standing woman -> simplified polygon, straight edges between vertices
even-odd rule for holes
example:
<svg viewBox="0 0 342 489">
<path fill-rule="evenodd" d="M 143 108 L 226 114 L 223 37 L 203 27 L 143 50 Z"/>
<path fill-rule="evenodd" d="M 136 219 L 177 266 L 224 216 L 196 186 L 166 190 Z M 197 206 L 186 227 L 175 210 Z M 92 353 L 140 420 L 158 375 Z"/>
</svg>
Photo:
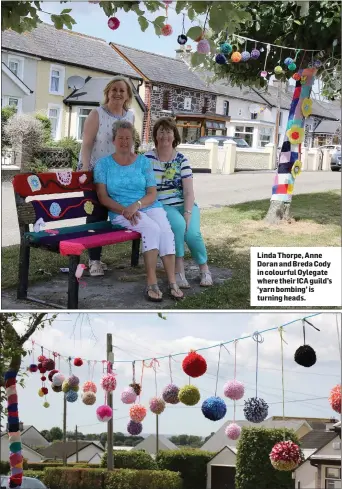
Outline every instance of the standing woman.
<svg viewBox="0 0 342 489">
<path fill-rule="evenodd" d="M 129 109 L 132 102 L 133 94 L 130 81 L 121 76 L 115 76 L 107 85 L 104 90 L 104 104 L 92 110 L 86 120 L 84 126 L 83 137 L 78 170 L 93 171 L 97 161 L 101 158 L 115 153 L 115 147 L 113 143 L 112 132 L 113 123 L 119 120 L 125 120 L 134 125 L 134 112 Z M 88 249 L 89 255 L 89 271 L 91 276 L 102 276 L 107 269 L 107 265 L 101 261 L 101 257 L 102 247 Z M 101 216 L 94 217 L 88 215 L 86 223 L 92 223 L 108 220 L 108 210 L 104 207 Z"/>
<path fill-rule="evenodd" d="M 204 287 L 212 286 L 213 282 L 207 263 L 207 253 L 200 229 L 200 211 L 195 201 L 193 185 L 193 177 L 190 163 L 184 155 L 176 150 L 181 140 L 176 124 L 171 118 L 163 117 L 157 120 L 153 128 L 153 138 L 156 148 L 144 154 L 153 164 L 157 185 L 158 199 L 163 205 L 175 237 L 176 253 L 175 271 L 177 285 L 181 288 L 191 288 L 185 276 L 184 261 L 184 241 L 188 244 L 193 260 L 199 265 L 200 273 L 200 285 Z"/>
</svg>

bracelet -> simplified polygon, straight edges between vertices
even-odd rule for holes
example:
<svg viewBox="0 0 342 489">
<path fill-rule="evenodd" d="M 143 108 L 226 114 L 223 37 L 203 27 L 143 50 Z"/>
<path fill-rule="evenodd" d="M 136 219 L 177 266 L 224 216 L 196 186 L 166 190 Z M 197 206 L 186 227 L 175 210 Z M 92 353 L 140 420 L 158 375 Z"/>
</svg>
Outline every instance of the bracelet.
<svg viewBox="0 0 342 489">
<path fill-rule="evenodd" d="M 185 210 L 184 213 L 189 214 L 191 214 L 193 212 L 189 210 Z"/>
<path fill-rule="evenodd" d="M 140 210 L 142 206 L 142 204 L 140 200 L 139 201 L 138 199 L 137 203 L 139 207 Z"/>
</svg>

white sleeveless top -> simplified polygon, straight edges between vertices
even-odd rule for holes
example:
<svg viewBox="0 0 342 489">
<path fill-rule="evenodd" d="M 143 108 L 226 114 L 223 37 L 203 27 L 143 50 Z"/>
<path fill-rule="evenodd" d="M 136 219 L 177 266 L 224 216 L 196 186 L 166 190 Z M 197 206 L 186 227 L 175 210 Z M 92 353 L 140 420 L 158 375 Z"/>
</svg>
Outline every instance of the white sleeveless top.
<svg viewBox="0 0 342 489">
<path fill-rule="evenodd" d="M 102 106 L 95 109 L 98 113 L 99 119 L 99 126 L 92 151 L 90 161 L 89 170 L 93 170 L 96 163 L 102 157 L 115 153 L 115 147 L 112 141 L 112 131 L 113 123 L 118 120 L 125 120 L 131 122 L 134 126 L 134 112 L 130 109 L 121 116 L 113 115 Z M 78 168 L 81 168 L 81 154 L 80 152 Z"/>
</svg>

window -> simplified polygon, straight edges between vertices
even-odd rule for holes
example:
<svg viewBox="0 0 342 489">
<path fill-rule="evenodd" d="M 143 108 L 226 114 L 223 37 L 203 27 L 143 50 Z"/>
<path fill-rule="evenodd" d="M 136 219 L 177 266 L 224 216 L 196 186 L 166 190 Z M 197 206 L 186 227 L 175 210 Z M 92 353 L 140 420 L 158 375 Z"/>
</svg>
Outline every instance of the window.
<svg viewBox="0 0 342 489">
<path fill-rule="evenodd" d="M 251 113 L 251 118 L 252 120 L 256 120 L 258 115 L 257 113 Z"/>
<path fill-rule="evenodd" d="M 206 113 L 208 111 L 209 105 L 209 100 L 206 96 L 204 99 L 204 104 L 202 108 L 202 113 Z"/>
<path fill-rule="evenodd" d="M 280 110 L 279 119 L 279 126 L 283 125 L 282 124 L 283 116 L 283 114 Z"/>
<path fill-rule="evenodd" d="M 341 469 L 337 467 L 326 467 L 325 470 L 325 489 L 340 489 L 341 487 Z"/>
<path fill-rule="evenodd" d="M 52 139 L 56 140 L 60 139 L 61 127 L 61 106 L 53 104 L 49 104 L 48 107 L 48 118 L 50 119 L 51 123 L 51 135 Z"/>
<path fill-rule="evenodd" d="M 11 71 L 19 78 L 21 79 L 23 78 L 23 74 L 24 58 L 17 56 L 8 55 L 8 66 Z"/>
<path fill-rule="evenodd" d="M 91 108 L 79 108 L 78 116 L 77 129 L 77 138 L 78 140 L 82 140 L 83 138 L 83 134 L 84 124 L 87 117 L 91 111 Z"/>
<path fill-rule="evenodd" d="M 184 99 L 184 109 L 187 110 L 191 110 L 191 101 L 192 101 L 191 97 L 188 97 Z"/>
<path fill-rule="evenodd" d="M 49 92 L 51 94 L 60 95 L 64 95 L 64 87 L 65 69 L 63 66 L 53 65 L 51 65 L 50 70 Z"/>
<path fill-rule="evenodd" d="M 253 138 L 254 127 L 242 126 L 236 126 L 235 131 L 235 137 L 237 137 L 245 140 L 249 145 L 250 146 L 252 146 Z"/>
<path fill-rule="evenodd" d="M 19 101 L 19 99 L 14 97 L 9 97 L 8 101 L 8 105 L 11 107 L 16 107 L 14 108 L 18 109 Z"/>
<path fill-rule="evenodd" d="M 163 110 L 170 110 L 170 91 L 164 91 L 163 94 L 163 101 L 162 106 Z"/>
<path fill-rule="evenodd" d="M 261 127 L 259 131 L 259 146 L 263 147 L 267 144 L 271 142 L 272 133 L 272 129 L 267 127 Z"/>
<path fill-rule="evenodd" d="M 229 101 L 227 100 L 224 101 L 223 110 L 223 115 L 228 116 L 229 114 Z"/>
<path fill-rule="evenodd" d="M 3 96 L 2 99 L 2 107 L 11 106 L 11 107 L 15 107 L 17 111 L 17 113 L 21 113 L 22 111 L 22 99 L 18 97 L 12 96 Z"/>
</svg>

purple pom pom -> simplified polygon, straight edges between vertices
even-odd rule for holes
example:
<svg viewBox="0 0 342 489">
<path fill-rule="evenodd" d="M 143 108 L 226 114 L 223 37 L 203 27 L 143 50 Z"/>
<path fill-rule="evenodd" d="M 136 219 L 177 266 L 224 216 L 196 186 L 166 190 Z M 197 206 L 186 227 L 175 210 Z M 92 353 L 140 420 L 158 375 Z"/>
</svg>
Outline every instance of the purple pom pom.
<svg viewBox="0 0 342 489">
<path fill-rule="evenodd" d="M 78 377 L 74 375 L 71 375 L 67 380 L 68 383 L 70 387 L 73 387 L 78 386 L 80 381 Z"/>
<path fill-rule="evenodd" d="M 139 435 L 142 431 L 143 428 L 142 423 L 133 421 L 131 419 L 127 425 L 127 432 L 134 436 Z"/>
<path fill-rule="evenodd" d="M 224 386 L 224 395 L 230 399 L 235 401 L 239 400 L 243 397 L 244 393 L 244 385 L 240 382 L 236 380 L 231 380 L 233 381 L 228 381 Z"/>
<path fill-rule="evenodd" d="M 203 54 L 209 54 L 210 50 L 210 46 L 209 42 L 205 39 L 201 40 L 200 40 L 197 45 L 197 52 Z"/>
<path fill-rule="evenodd" d="M 230 439 L 233 440 L 237 440 L 239 437 L 241 433 L 241 429 L 240 426 L 235 423 L 231 423 L 226 427 L 225 432 L 226 436 Z"/>
<path fill-rule="evenodd" d="M 170 384 L 165 387 L 163 391 L 162 396 L 165 402 L 174 405 L 179 403 L 180 402 L 178 397 L 179 389 L 175 384 Z"/>
<path fill-rule="evenodd" d="M 253 49 L 251 52 L 251 58 L 255 60 L 259 58 L 260 56 L 260 51 L 257 49 Z"/>
<path fill-rule="evenodd" d="M 133 388 L 131 387 L 126 387 L 121 394 L 121 401 L 126 404 L 132 404 L 136 401 L 137 395 Z"/>
<path fill-rule="evenodd" d="M 245 62 L 249 60 L 251 56 L 251 54 L 247 51 L 243 51 L 241 54 L 241 60 Z"/>
<path fill-rule="evenodd" d="M 153 413 L 158 415 L 162 413 L 164 411 L 165 407 L 165 403 L 163 399 L 162 398 L 154 397 L 150 400 L 149 406 L 150 404 L 150 409 Z"/>
<path fill-rule="evenodd" d="M 268 414 L 268 405 L 262 398 L 252 397 L 245 401 L 244 412 L 245 418 L 249 421 L 253 423 L 260 423 L 265 420 Z"/>
</svg>

